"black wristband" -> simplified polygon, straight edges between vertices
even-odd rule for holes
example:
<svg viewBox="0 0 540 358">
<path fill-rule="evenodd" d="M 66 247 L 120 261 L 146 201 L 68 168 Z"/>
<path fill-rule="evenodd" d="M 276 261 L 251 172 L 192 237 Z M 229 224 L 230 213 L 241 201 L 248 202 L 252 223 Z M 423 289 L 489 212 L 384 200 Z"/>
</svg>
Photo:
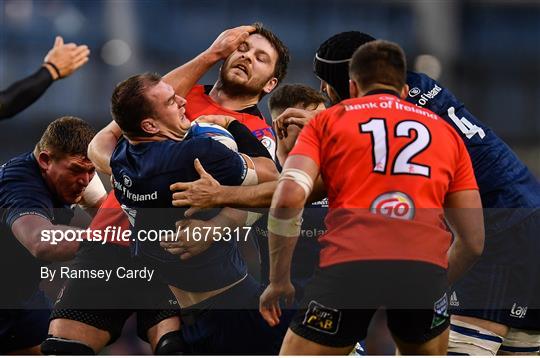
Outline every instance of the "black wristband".
<svg viewBox="0 0 540 358">
<path fill-rule="evenodd" d="M 228 125 L 227 129 L 233 136 L 238 146 L 238 151 L 247 155 L 251 157 L 264 157 L 272 159 L 271 155 L 266 148 L 251 132 L 246 126 L 242 124 L 238 121 L 234 121 Z"/>
<path fill-rule="evenodd" d="M 58 68 L 56 65 L 49 61 L 45 62 L 45 64 L 47 64 L 51 66 L 55 71 L 58 77 L 58 79 L 62 78 L 62 77 Z"/>
</svg>

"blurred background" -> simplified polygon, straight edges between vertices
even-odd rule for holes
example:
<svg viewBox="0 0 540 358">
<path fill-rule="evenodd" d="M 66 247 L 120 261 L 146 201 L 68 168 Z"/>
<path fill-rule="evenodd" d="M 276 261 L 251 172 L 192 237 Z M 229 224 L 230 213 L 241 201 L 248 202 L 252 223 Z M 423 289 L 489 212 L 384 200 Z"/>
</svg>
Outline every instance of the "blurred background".
<svg viewBox="0 0 540 358">
<path fill-rule="evenodd" d="M 291 49 L 292 59 L 286 82 L 302 82 L 318 88 L 318 82 L 312 74 L 312 58 L 319 44 L 335 33 L 348 30 L 357 30 L 401 44 L 407 53 L 410 67 L 429 74 L 451 89 L 481 121 L 495 130 L 540 177 L 540 0 L 420 0 L 416 1 L 368 0 L 220 0 L 190 0 L 166 1 L 160 0 L 76 1 L 54 0 L 0 0 L 0 88 L 5 88 L 13 82 L 35 71 L 52 45 L 56 34 L 62 35 L 66 41 L 87 44 L 92 50 L 90 61 L 86 66 L 69 78 L 54 84 L 38 102 L 14 118 L 0 122 L 0 162 L 32 147 L 47 124 L 56 117 L 66 114 L 80 116 L 99 128 L 110 121 L 109 100 L 114 85 L 132 74 L 150 70 L 163 74 L 203 51 L 223 29 L 259 21 L 277 33 Z M 202 82 L 212 84 L 217 72 L 215 68 Z M 260 107 L 267 113 L 265 101 Z"/>
<path fill-rule="evenodd" d="M 65 41 L 88 45 L 92 51 L 89 63 L 69 78 L 55 83 L 33 106 L 12 118 L 0 122 L 0 163 L 21 152 L 31 150 L 48 123 L 61 115 L 77 115 L 100 128 L 110 121 L 109 100 L 115 84 L 133 74 L 148 71 L 162 74 L 187 61 L 208 47 L 222 30 L 227 28 L 259 21 L 272 30 L 289 46 L 292 57 L 286 82 L 300 82 L 318 88 L 319 84 L 312 72 L 312 58 L 319 44 L 335 33 L 350 30 L 357 30 L 401 44 L 407 53 L 410 68 L 428 74 L 453 91 L 480 120 L 490 127 L 515 150 L 522 160 L 540 177 L 540 0 L 275 0 L 269 1 L 249 0 L 137 0 L 102 1 L 98 0 L 65 1 L 57 0 L 0 0 L 0 88 L 5 89 L 13 82 L 36 71 L 57 35 L 63 36 Z M 110 353 L 140 353 L 149 352 L 138 342 L 127 340 L 112 346 Z M 211 85 L 217 74 L 216 68 L 200 82 Z M 266 97 L 260 107 L 267 114 Z"/>
</svg>

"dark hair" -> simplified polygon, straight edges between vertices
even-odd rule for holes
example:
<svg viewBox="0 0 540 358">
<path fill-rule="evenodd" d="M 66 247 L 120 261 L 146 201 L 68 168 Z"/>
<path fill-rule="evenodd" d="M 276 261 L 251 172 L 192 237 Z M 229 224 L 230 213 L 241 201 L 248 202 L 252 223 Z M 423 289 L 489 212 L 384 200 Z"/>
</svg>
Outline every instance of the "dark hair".
<svg viewBox="0 0 540 358">
<path fill-rule="evenodd" d="M 387 85 L 399 90 L 405 85 L 406 77 L 406 61 L 404 53 L 400 46 L 392 42 L 377 40 L 363 45 L 355 52 L 350 63 L 349 74 L 351 79 L 355 81 L 361 88 L 366 89 L 375 84 L 382 84 Z"/>
<path fill-rule="evenodd" d="M 289 50 L 281 40 L 272 32 L 268 29 L 263 27 L 262 23 L 257 22 L 251 25 L 257 29 L 251 34 L 258 34 L 262 36 L 268 40 L 272 46 L 276 51 L 278 55 L 274 71 L 274 77 L 277 78 L 278 82 L 281 82 L 286 75 L 287 71 L 288 64 L 290 60 Z"/>
<path fill-rule="evenodd" d="M 52 157 L 60 158 L 66 156 L 87 156 L 88 145 L 97 132 L 85 121 L 79 118 L 71 116 L 65 116 L 57 119 L 50 123 L 47 127 L 35 148 L 36 154 L 44 150 L 50 151 Z"/>
<path fill-rule="evenodd" d="M 126 136 L 130 137 L 135 136 L 147 136 L 147 133 L 140 128 L 140 124 L 142 120 L 153 115 L 154 111 L 153 105 L 146 94 L 148 89 L 158 84 L 162 79 L 160 75 L 152 73 L 144 73 L 135 75 L 120 83 L 114 89 L 111 99 L 111 113 L 114 120 L 122 130 Z"/>
<path fill-rule="evenodd" d="M 350 97 L 348 79 L 349 81 L 349 62 L 353 54 L 358 48 L 366 43 L 376 40 L 375 38 L 365 33 L 354 31 L 349 31 L 336 34 L 328 39 L 320 45 L 315 55 L 313 67 L 316 76 L 328 83 L 336 92 L 342 101 Z"/>
<path fill-rule="evenodd" d="M 321 93 L 312 88 L 302 84 L 286 84 L 279 87 L 274 91 L 269 99 L 268 104 L 270 111 L 282 111 L 290 107 L 295 107 L 301 105 L 304 109 L 312 105 L 318 105 L 325 102 L 326 100 L 325 96 Z"/>
</svg>

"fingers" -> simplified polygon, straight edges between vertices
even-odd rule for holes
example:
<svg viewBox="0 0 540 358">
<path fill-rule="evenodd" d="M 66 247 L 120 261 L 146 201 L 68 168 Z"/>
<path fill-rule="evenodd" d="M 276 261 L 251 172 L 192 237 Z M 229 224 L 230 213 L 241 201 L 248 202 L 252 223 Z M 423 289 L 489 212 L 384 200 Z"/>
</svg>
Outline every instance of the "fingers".
<svg viewBox="0 0 540 358">
<path fill-rule="evenodd" d="M 247 32 L 249 34 L 255 31 L 257 29 L 253 26 L 249 25 L 244 25 L 236 28 L 234 29 L 243 32 Z"/>
<path fill-rule="evenodd" d="M 76 47 L 72 54 L 73 58 L 76 59 L 84 57 L 89 57 L 87 56 L 91 53 L 90 52 L 89 48 L 85 45 L 81 45 L 81 46 Z"/>
<path fill-rule="evenodd" d="M 197 213 L 203 210 L 202 208 L 192 207 L 189 208 L 189 209 L 185 211 L 184 216 L 188 218 Z"/>
<path fill-rule="evenodd" d="M 171 185 L 170 186 L 170 190 L 174 192 L 180 191 L 184 191 L 189 189 L 191 185 L 191 183 L 178 182 Z M 174 193 L 173 196 L 174 197 L 177 193 Z"/>
<path fill-rule="evenodd" d="M 74 70 L 76 70 L 81 67 L 88 62 L 89 58 L 87 57 L 84 58 L 74 63 L 73 66 Z"/>
<path fill-rule="evenodd" d="M 54 44 L 53 48 L 54 47 L 55 48 L 62 46 L 64 43 L 63 38 L 60 36 L 56 36 Z"/>
<path fill-rule="evenodd" d="M 197 172 L 200 176 L 201 178 L 205 176 L 209 176 L 209 175 L 205 170 L 200 161 L 197 157 L 194 161 L 194 166 Z"/>
<path fill-rule="evenodd" d="M 263 318 L 271 327 L 275 326 L 280 323 L 279 322 L 279 317 L 276 312 L 275 307 L 272 305 L 263 305 L 261 304 L 259 311 Z"/>
</svg>

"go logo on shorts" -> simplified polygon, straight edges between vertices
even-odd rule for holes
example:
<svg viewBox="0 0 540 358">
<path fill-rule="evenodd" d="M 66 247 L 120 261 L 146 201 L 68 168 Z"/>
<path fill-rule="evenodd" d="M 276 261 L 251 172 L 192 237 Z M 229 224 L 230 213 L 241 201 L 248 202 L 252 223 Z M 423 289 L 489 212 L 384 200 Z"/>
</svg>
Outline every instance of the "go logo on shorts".
<svg viewBox="0 0 540 358">
<path fill-rule="evenodd" d="M 402 192 L 388 192 L 378 196 L 370 205 L 370 209 L 371 213 L 376 214 L 383 215 L 398 219 L 409 220 L 414 219 L 415 211 L 414 203 L 408 195 Z"/>
</svg>

